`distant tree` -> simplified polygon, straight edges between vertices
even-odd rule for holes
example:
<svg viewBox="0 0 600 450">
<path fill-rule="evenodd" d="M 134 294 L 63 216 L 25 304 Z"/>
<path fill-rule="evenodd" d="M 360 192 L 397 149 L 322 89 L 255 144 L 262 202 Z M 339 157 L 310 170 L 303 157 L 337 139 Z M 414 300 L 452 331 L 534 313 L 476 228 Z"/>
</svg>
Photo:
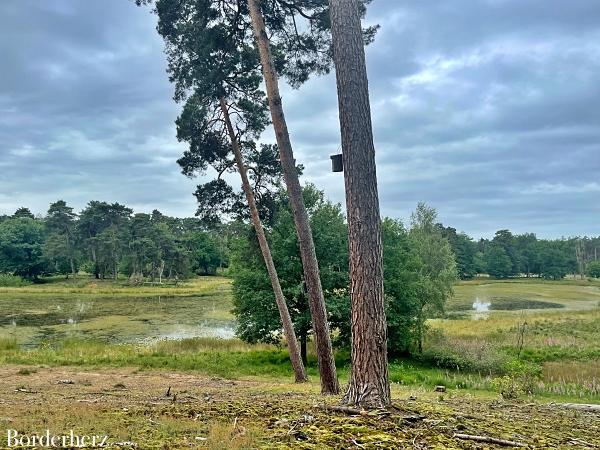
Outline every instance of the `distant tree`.
<svg viewBox="0 0 600 450">
<path fill-rule="evenodd" d="M 155 209 L 151 214 L 138 213 L 133 216 L 129 222 L 128 247 L 125 251 L 120 270 L 135 280 L 140 280 L 150 276 L 151 281 L 167 279 L 177 279 L 184 278 L 192 272 L 199 273 L 215 273 L 217 264 L 214 255 L 217 251 L 215 246 L 199 245 L 195 250 L 196 234 L 209 237 L 211 233 L 205 232 L 197 219 L 182 219 L 167 217 Z"/>
<path fill-rule="evenodd" d="M 593 261 L 587 264 L 587 276 L 594 278 L 600 278 L 600 261 Z"/>
<path fill-rule="evenodd" d="M 133 215 L 129 224 L 130 230 L 128 234 L 128 250 L 126 255 L 121 264 L 121 271 L 135 280 L 140 280 L 149 274 L 154 277 L 154 268 L 157 264 L 159 257 L 159 250 L 153 221 L 151 215 L 140 213 Z"/>
<path fill-rule="evenodd" d="M 509 230 L 500 230 L 496 232 L 491 244 L 503 248 L 506 254 L 509 258 L 511 263 L 511 267 L 510 272 L 507 276 L 514 276 L 519 274 L 519 270 L 521 266 L 521 263 L 519 259 L 519 254 L 516 247 L 515 237 L 513 235 Z"/>
<path fill-rule="evenodd" d="M 520 266 L 519 267 L 519 272 L 524 274 L 528 277 L 533 273 L 539 273 L 539 257 L 537 251 L 538 248 L 536 235 L 532 233 L 526 233 L 524 234 L 515 236 L 514 240 Z"/>
<path fill-rule="evenodd" d="M 488 274 L 497 278 L 509 278 L 513 273 L 513 264 L 504 247 L 497 243 L 492 243 L 489 248 L 486 254 L 486 266 Z"/>
<path fill-rule="evenodd" d="M 486 260 L 485 255 L 482 251 L 477 251 L 475 252 L 473 261 L 475 273 L 479 275 L 479 274 L 483 274 L 487 273 L 487 264 Z"/>
<path fill-rule="evenodd" d="M 543 278 L 558 280 L 564 278 L 569 271 L 569 260 L 565 251 L 565 247 L 561 241 L 541 241 L 540 262 L 540 273 Z"/>
<path fill-rule="evenodd" d="M 577 270 L 581 278 L 583 279 L 586 272 L 587 272 L 586 268 L 588 259 L 587 258 L 587 254 L 586 249 L 587 239 L 576 239 L 574 247 L 575 247 L 575 255 Z"/>
<path fill-rule="evenodd" d="M 118 268 L 128 245 L 128 223 L 133 211 L 129 208 L 118 203 L 109 204 L 105 202 L 91 201 L 85 209 L 80 213 L 77 227 L 77 231 L 84 249 L 89 255 L 92 271 L 97 278 L 104 278 L 110 273 L 116 281 L 118 275 Z"/>
<path fill-rule="evenodd" d="M 417 318 L 417 341 L 418 351 L 421 352 L 426 320 L 433 315 L 442 313 L 447 299 L 453 295 L 453 286 L 458 278 L 455 259 L 449 242 L 443 236 L 439 228 L 434 225 L 437 215 L 435 210 L 421 202 L 411 217 L 411 225 L 409 236 L 413 244 L 417 255 L 420 261 L 419 270 L 419 282 L 416 287 L 418 303 Z"/>
<path fill-rule="evenodd" d="M 0 225 L 0 272 L 10 273 L 28 278 L 36 278 L 45 271 L 46 266 L 46 262 L 43 256 L 44 234 L 44 227 L 42 222 L 29 217 L 25 215 L 21 215 L 4 221 Z"/>
<path fill-rule="evenodd" d="M 70 273 L 76 277 L 77 269 L 76 261 L 77 257 L 76 226 L 77 215 L 73 212 L 73 208 L 69 207 L 64 200 L 60 200 L 51 204 L 45 219 L 45 224 L 48 236 L 44 248 L 44 253 L 48 260 L 53 262 L 57 272 L 66 273 Z"/>
<path fill-rule="evenodd" d="M 188 235 L 186 242 L 190 256 L 191 269 L 196 273 L 206 275 L 215 274 L 220 262 L 219 251 L 217 243 L 213 236 L 207 232 L 197 231 Z"/>
<path fill-rule="evenodd" d="M 24 207 L 19 207 L 15 212 L 12 217 L 15 218 L 27 218 L 34 219 L 35 217 L 32 212 L 28 208 Z"/>
<path fill-rule="evenodd" d="M 462 279 L 469 279 L 474 277 L 477 272 L 475 261 L 475 255 L 478 248 L 471 238 L 464 233 L 457 233 L 456 229 L 451 227 L 445 227 L 441 224 L 437 224 L 442 234 L 449 242 L 456 259 L 458 275 Z"/>
</svg>

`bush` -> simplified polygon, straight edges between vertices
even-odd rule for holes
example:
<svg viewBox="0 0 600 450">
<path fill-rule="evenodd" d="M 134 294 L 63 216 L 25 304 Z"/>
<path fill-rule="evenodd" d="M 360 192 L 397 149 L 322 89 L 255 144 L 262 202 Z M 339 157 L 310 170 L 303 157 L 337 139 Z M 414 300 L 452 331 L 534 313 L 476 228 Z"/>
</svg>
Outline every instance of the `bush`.
<svg viewBox="0 0 600 450">
<path fill-rule="evenodd" d="M 18 348 L 18 344 L 16 339 L 12 337 L 0 337 L 0 350 L 17 350 Z"/>
<path fill-rule="evenodd" d="M 588 264 L 586 273 L 589 277 L 594 278 L 600 278 L 600 261 L 593 261 Z"/>
<path fill-rule="evenodd" d="M 494 378 L 491 382 L 492 388 L 500 393 L 504 399 L 514 399 L 518 397 L 521 390 L 520 386 L 517 380 L 513 377 L 508 375 L 503 375 L 505 376 Z"/>
<path fill-rule="evenodd" d="M 9 274 L 0 274 L 0 287 L 19 287 L 26 286 L 31 284 L 30 282 L 23 279 L 22 277 Z"/>
<path fill-rule="evenodd" d="M 506 399 L 512 399 L 516 398 L 521 394 L 533 395 L 537 382 L 541 376 L 542 372 L 541 367 L 535 364 L 530 363 L 517 360 L 512 360 L 503 365 L 504 376 L 492 379 L 491 383 L 492 387 L 496 390 Z"/>
<path fill-rule="evenodd" d="M 461 371 L 478 372 L 485 374 L 501 374 L 505 373 L 505 365 L 507 362 L 507 356 L 497 348 L 492 346 L 487 342 L 483 340 L 466 340 L 447 337 L 443 333 L 437 332 L 429 333 L 425 348 L 419 358 L 423 363 L 442 368 Z"/>
</svg>

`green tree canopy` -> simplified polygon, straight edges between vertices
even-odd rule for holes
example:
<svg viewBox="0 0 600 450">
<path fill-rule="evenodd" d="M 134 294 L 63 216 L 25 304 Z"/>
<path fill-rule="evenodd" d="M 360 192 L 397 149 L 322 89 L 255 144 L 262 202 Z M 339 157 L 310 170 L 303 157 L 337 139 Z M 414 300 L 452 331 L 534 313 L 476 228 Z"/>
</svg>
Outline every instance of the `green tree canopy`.
<svg viewBox="0 0 600 450">
<path fill-rule="evenodd" d="M 78 252 L 76 238 L 76 223 L 77 215 L 73 212 L 73 208 L 69 207 L 64 200 L 60 200 L 50 205 L 45 221 L 46 230 L 48 235 L 44 248 L 44 255 L 54 266 L 56 271 L 60 273 L 71 273 L 75 276 L 77 269 Z"/>
<path fill-rule="evenodd" d="M 29 217 L 25 215 L 21 215 L 4 221 L 0 225 L 0 272 L 10 273 L 28 278 L 36 278 L 45 271 L 46 266 L 46 262 L 43 257 L 44 233 L 44 227 L 42 222 Z"/>
<path fill-rule="evenodd" d="M 486 254 L 486 262 L 487 272 L 492 276 L 498 278 L 507 278 L 513 274 L 513 264 L 504 247 L 498 244 L 492 243 L 492 244 Z"/>
<path fill-rule="evenodd" d="M 420 202 L 411 217 L 411 225 L 409 236 L 420 261 L 418 272 L 418 278 L 416 297 L 418 302 L 417 321 L 417 328 L 416 332 L 418 348 L 421 352 L 425 328 L 425 322 L 427 318 L 443 312 L 446 300 L 453 295 L 453 285 L 458 277 L 456 266 L 456 261 L 449 242 L 435 225 L 437 215 L 436 210 Z"/>
<path fill-rule="evenodd" d="M 591 261 L 587 266 L 587 274 L 589 277 L 596 278 L 600 278 L 600 261 Z"/>
</svg>

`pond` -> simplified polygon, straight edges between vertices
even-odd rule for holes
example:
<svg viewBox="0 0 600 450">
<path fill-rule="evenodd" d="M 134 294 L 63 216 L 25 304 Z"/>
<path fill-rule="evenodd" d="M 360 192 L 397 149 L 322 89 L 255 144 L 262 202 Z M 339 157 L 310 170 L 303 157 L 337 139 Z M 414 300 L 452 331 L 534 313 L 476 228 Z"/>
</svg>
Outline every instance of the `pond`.
<svg viewBox="0 0 600 450">
<path fill-rule="evenodd" d="M 529 280 L 512 280 L 481 283 L 476 281 L 461 283 L 455 287 L 455 296 L 449 300 L 446 309 L 449 313 L 464 316 L 468 315 L 472 318 L 487 318 L 496 311 L 505 313 L 509 312 L 520 313 L 528 311 L 551 310 L 595 310 L 600 304 L 600 285 L 579 285 L 566 282 L 544 282 L 539 280 L 531 279 Z"/>
<path fill-rule="evenodd" d="M 38 346 L 43 340 L 70 338 L 78 338 L 98 340 L 114 343 L 147 343 L 160 339 L 180 339 L 198 337 L 234 338 L 235 322 L 230 312 L 231 305 L 229 297 L 212 295 L 200 296 L 178 297 L 154 296 L 150 297 L 95 297 L 75 294 L 68 297 L 28 296 L 0 297 L 0 337 L 16 337 L 19 343 L 25 346 Z"/>
</svg>

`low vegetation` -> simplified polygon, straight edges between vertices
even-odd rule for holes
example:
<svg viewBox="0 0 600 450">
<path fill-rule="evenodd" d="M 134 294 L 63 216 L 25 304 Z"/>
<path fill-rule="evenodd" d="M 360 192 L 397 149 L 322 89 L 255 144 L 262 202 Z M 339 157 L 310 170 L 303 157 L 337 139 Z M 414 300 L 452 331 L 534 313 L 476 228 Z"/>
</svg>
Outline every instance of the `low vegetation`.
<svg viewBox="0 0 600 450">
<path fill-rule="evenodd" d="M 318 372 L 312 346 L 308 344 L 308 385 L 292 385 L 292 369 L 282 343 L 249 343 L 236 339 L 174 335 L 177 339 L 147 339 L 159 332 L 158 323 L 177 330 L 199 323 L 233 326 L 231 279 L 223 277 L 201 277 L 170 284 L 132 285 L 126 278 L 114 282 L 81 276 L 77 279 L 48 278 L 42 283 L 0 287 L 0 299 L 8 314 L 0 326 L 0 364 L 9 375 L 4 381 L 11 403 L 27 398 L 32 402 L 41 394 L 59 399 L 61 390 L 70 389 L 81 430 L 93 421 L 121 440 L 152 448 L 162 442 L 177 448 L 192 443 L 199 448 L 272 448 L 277 441 L 280 448 L 325 448 L 330 447 L 395 448 L 407 438 L 423 446 L 477 448 L 472 444 L 453 437 L 454 433 L 480 434 L 518 441 L 540 448 L 567 445 L 577 449 L 594 442 L 588 431 L 596 426 L 592 415 L 566 415 L 548 402 L 600 403 L 600 284 L 589 280 L 546 281 L 538 279 L 501 281 L 482 279 L 458 283 L 444 313 L 427 322 L 422 352 L 391 359 L 389 370 L 394 402 L 392 416 L 351 416 L 327 413 L 314 406 L 324 401 L 318 395 Z M 350 357 L 344 345 L 335 352 L 341 384 L 348 381 Z M 28 415 L 14 412 L 9 423 L 29 428 Z M 71 413 L 54 414 L 52 422 L 58 429 L 73 418 Z M 501 420 L 497 414 L 527 418 L 523 423 Z M 33 416 L 48 415 L 49 402 L 45 402 Z M 162 395 L 172 385 L 178 385 L 175 398 Z M 484 310 L 473 310 L 473 303 L 490 305 Z M 71 380 L 75 385 L 59 385 L 57 380 Z M 152 390 L 139 388 L 151 379 Z M 446 387 L 445 393 L 433 393 L 439 385 Z M 106 375 L 110 381 L 97 381 Z M 77 318 L 69 324 L 67 316 Z"/>
<path fill-rule="evenodd" d="M 164 370 L 100 369 L 64 367 L 53 368 L 41 367 L 35 373 L 25 376 L 17 374 L 22 367 L 10 365 L 0 367 L 0 389 L 3 393 L 4 412 L 0 418 L 1 425 L 21 430 L 39 430 L 40 416 L 45 418 L 44 427 L 53 431 L 73 429 L 76 434 L 107 434 L 115 448 L 136 448 L 281 449 L 308 449 L 347 448 L 356 449 L 445 448 L 478 449 L 481 443 L 461 439 L 457 434 L 481 435 L 522 443 L 530 448 L 562 448 L 585 449 L 600 445 L 598 420 L 594 413 L 567 410 L 553 404 L 504 399 L 482 392 L 461 391 L 450 388 L 444 393 L 434 393 L 432 388 L 392 383 L 393 405 L 385 415 L 378 412 L 355 414 L 326 410 L 326 405 L 337 405 L 339 398 L 322 398 L 317 380 L 299 385 L 280 378 L 250 377 L 234 380 Z M 486 443 L 486 448 L 502 448 Z"/>
<path fill-rule="evenodd" d="M 563 398 L 580 401 L 599 401 L 600 374 L 596 363 L 600 358 L 600 307 L 600 288 L 586 283 L 552 284 L 535 282 L 521 283 L 493 282 L 482 283 L 466 282 L 456 287 L 456 296 L 449 306 L 450 317 L 469 298 L 479 297 L 481 291 L 492 292 L 495 299 L 511 299 L 517 292 L 536 301 L 560 304 L 564 308 L 536 309 L 525 311 L 490 311 L 485 318 L 475 319 L 478 312 L 458 312 L 464 316 L 430 320 L 422 354 L 395 360 L 390 364 L 390 378 L 393 383 L 427 389 L 440 385 L 467 392 L 488 392 L 513 397 Z M 17 333 L 27 327 L 4 325 L 0 330 L 0 363 L 30 367 L 49 366 L 75 366 L 93 369 L 135 367 L 144 370 L 158 369 L 189 372 L 232 379 L 255 377 L 274 379 L 290 379 L 291 369 L 285 350 L 272 344 L 248 344 L 236 339 L 202 338 L 171 340 L 149 340 L 142 337 L 128 343 L 126 337 L 133 327 L 127 316 L 118 316 L 116 299 L 124 294 L 132 308 L 128 312 L 136 318 L 152 317 L 156 302 L 138 297 L 141 289 L 155 293 L 172 288 L 167 318 L 156 316 L 156 320 L 203 320 L 200 293 L 205 292 L 211 306 L 205 313 L 230 323 L 233 319 L 226 310 L 232 305 L 222 299 L 229 297 L 229 279 L 208 276 L 170 288 L 154 286 L 145 288 L 111 284 L 100 294 L 81 280 L 82 287 L 75 287 L 63 280 L 56 282 L 0 291 L 0 297 L 6 305 L 16 296 L 23 306 L 47 301 L 50 295 L 64 295 L 63 305 L 86 296 L 95 298 L 98 306 L 94 317 L 85 317 L 77 327 L 79 334 L 55 332 L 31 345 L 27 333 Z M 339 348 L 336 357 L 342 380 L 348 377 L 349 352 Z M 317 377 L 316 362 L 309 345 L 308 372 L 313 379 Z M 115 333 L 123 333 L 122 342 L 102 337 L 107 329 Z M 111 316 L 117 318 L 123 327 L 111 328 Z M 65 323 L 54 327 L 55 331 L 75 328 Z M 91 325 L 98 321 L 98 329 Z M 196 297 L 187 296 L 196 291 Z"/>
</svg>

